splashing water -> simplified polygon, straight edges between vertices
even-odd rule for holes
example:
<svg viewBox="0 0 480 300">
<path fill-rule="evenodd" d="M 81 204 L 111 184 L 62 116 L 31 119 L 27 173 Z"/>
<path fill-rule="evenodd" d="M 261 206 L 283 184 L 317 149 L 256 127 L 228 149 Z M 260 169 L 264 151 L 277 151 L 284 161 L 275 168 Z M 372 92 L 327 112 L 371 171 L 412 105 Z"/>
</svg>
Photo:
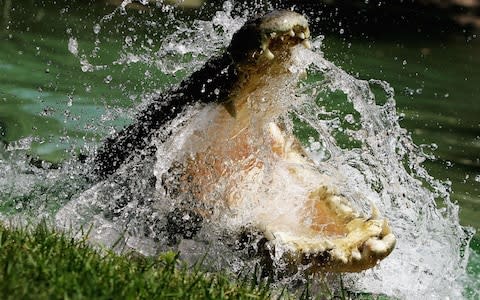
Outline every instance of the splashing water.
<svg viewBox="0 0 480 300">
<path fill-rule="evenodd" d="M 450 202 L 448 188 L 430 176 L 420 164 L 426 159 L 404 129 L 399 126 L 395 106 L 393 90 L 386 82 L 375 80 L 365 81 L 354 78 L 321 57 L 321 53 L 313 53 L 310 59 L 315 71 L 324 73 L 324 81 L 310 84 L 309 88 L 315 88 L 327 94 L 338 91 L 344 94 L 358 114 L 360 128 L 355 130 L 347 129 L 345 133 L 350 138 L 360 143 L 361 147 L 350 149 L 342 149 L 332 138 L 336 130 L 344 130 L 342 126 L 335 128 L 327 123 L 341 116 L 333 116 L 326 120 L 318 120 L 314 114 L 302 114 L 303 120 L 322 134 L 330 158 L 326 161 L 331 169 L 344 178 L 345 191 L 351 195 L 350 199 L 355 199 L 354 195 L 359 194 L 368 195 L 383 211 L 388 217 L 394 232 L 398 238 L 397 246 L 391 256 L 374 269 L 366 271 L 362 276 L 353 276 L 357 286 L 365 290 L 410 298 L 426 295 L 437 297 L 461 297 L 461 280 L 466 264 L 465 250 L 469 236 L 458 222 L 458 207 Z M 372 84 L 380 86 L 388 98 L 383 105 L 376 104 L 376 98 L 371 89 Z M 367 209 L 368 203 L 359 203 Z M 445 290 L 444 286 L 455 287 Z"/>
<path fill-rule="evenodd" d="M 432 298 L 461 298 L 465 282 L 469 239 L 472 233 L 458 224 L 458 207 L 450 202 L 449 187 L 430 176 L 422 166 L 426 156 L 412 141 L 407 132 L 399 126 L 393 90 L 386 82 L 375 80 L 364 81 L 353 77 L 324 58 L 321 50 L 322 38 L 313 40 L 314 50 L 301 49 L 294 53 L 298 68 L 306 68 L 308 75 L 298 86 L 295 95 L 285 99 L 290 109 L 289 118 L 291 126 L 319 168 L 336 179 L 340 190 L 361 211 L 367 215 L 372 201 L 388 219 L 397 238 L 397 246 L 390 256 L 374 268 L 359 274 L 346 275 L 348 289 L 389 295 L 404 298 L 418 298 L 426 295 Z M 164 144 L 158 144 L 158 154 L 134 158 L 127 168 L 120 169 L 112 178 L 87 190 L 81 174 L 73 165 L 67 164 L 59 170 L 46 170 L 23 176 L 21 183 L 12 181 L 24 165 L 5 163 L 7 155 L 17 149 L 6 149 L 6 154 L 0 153 L 1 173 L 0 188 L 35 200 L 39 197 L 32 186 L 42 182 L 47 190 L 60 186 L 65 174 L 69 174 L 69 188 L 64 190 L 65 194 L 51 200 L 52 206 L 62 206 L 56 217 L 57 225 L 78 228 L 92 226 L 90 236 L 93 241 L 121 250 L 132 249 L 149 256 L 168 249 L 180 250 L 186 260 L 200 259 L 208 252 L 214 269 L 229 268 L 236 272 L 252 262 L 234 246 L 236 237 L 231 232 L 245 224 L 224 224 L 225 219 L 213 219 L 200 229 L 192 227 L 188 230 L 197 231 L 193 240 L 188 232 L 173 238 L 169 235 L 169 220 L 199 218 L 194 214 L 181 214 L 177 216 L 172 208 L 181 201 L 157 186 L 159 181 L 175 180 L 172 172 L 176 157 L 181 156 L 179 143 L 189 138 L 188 120 L 200 119 L 208 108 L 195 105 L 159 132 L 171 136 Z M 157 68 L 164 74 L 190 73 L 227 45 L 233 34 L 247 19 L 233 16 L 231 2 L 225 2 L 224 11 L 217 12 L 212 21 L 195 21 L 192 26 L 179 22 L 174 32 L 170 34 L 158 46 L 149 37 L 138 52 L 135 36 L 126 36 L 118 58 L 112 64 L 124 65 L 143 64 Z M 88 59 L 95 59 L 95 52 L 82 55 L 81 44 L 71 37 L 68 48 L 78 58 L 83 70 L 94 72 L 105 67 L 98 68 Z M 41 211 L 46 215 L 58 209 L 43 207 Z M 96 23 L 94 30 L 96 35 L 100 34 L 102 26 Z M 79 191 L 83 191 L 70 202 L 64 203 Z M 146 101 L 160 91 L 156 91 L 145 97 Z M 180 58 L 184 55 L 191 56 L 187 61 Z M 24 158 L 7 160 L 28 161 Z M 126 13 L 123 5 L 119 12 Z M 299 70 L 292 70 L 292 74 L 298 74 Z M 102 21 L 109 22 L 110 15 Z"/>
</svg>

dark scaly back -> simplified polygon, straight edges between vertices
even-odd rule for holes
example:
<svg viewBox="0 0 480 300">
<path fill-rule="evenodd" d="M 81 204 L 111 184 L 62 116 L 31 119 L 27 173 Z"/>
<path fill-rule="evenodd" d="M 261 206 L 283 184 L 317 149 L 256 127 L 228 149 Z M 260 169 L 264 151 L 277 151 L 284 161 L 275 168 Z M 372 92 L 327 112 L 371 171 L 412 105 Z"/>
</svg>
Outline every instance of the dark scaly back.
<svg viewBox="0 0 480 300">
<path fill-rule="evenodd" d="M 196 103 L 221 103 L 227 100 L 239 76 L 235 65 L 228 51 L 222 55 L 211 59 L 199 70 L 195 72 L 187 79 L 181 82 L 179 86 L 163 94 L 158 98 L 154 100 L 139 114 L 134 122 L 114 135 L 106 139 L 98 150 L 93 160 L 94 177 L 98 180 L 103 179 L 114 173 L 132 154 L 143 150 L 150 144 L 153 133 L 164 125 L 175 118 L 189 106 Z"/>
<path fill-rule="evenodd" d="M 189 106 L 196 103 L 224 103 L 230 99 L 230 93 L 234 91 L 234 86 L 242 80 L 242 76 L 239 66 L 257 65 L 256 56 L 262 49 L 262 39 L 265 35 L 260 26 L 265 19 L 271 18 L 273 14 L 280 17 L 282 13 L 292 14 L 290 11 L 275 11 L 264 16 L 258 16 L 246 22 L 233 36 L 230 44 L 223 55 L 210 59 L 201 69 L 195 72 L 187 79 L 181 82 L 179 86 L 165 93 L 150 103 L 147 108 L 140 112 L 134 123 L 112 136 L 106 139 L 94 158 L 94 176 L 98 179 L 102 179 L 113 173 L 134 153 L 144 150 L 150 144 L 153 133 L 164 125 L 175 118 Z"/>
</svg>

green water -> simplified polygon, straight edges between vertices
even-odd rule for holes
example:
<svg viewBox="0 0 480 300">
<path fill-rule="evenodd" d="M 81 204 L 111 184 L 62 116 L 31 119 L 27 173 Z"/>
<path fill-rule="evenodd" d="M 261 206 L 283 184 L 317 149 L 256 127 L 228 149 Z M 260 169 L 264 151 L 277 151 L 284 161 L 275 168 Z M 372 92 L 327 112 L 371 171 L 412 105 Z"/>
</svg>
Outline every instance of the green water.
<svg viewBox="0 0 480 300">
<path fill-rule="evenodd" d="M 480 229 L 480 182 L 475 179 L 480 173 L 480 39 L 468 42 L 462 37 L 449 37 L 442 41 L 398 40 L 394 39 L 385 41 L 377 40 L 373 42 L 351 41 L 351 46 L 346 42 L 339 42 L 337 38 L 326 39 L 325 55 L 350 72 L 364 79 L 377 78 L 389 82 L 395 89 L 398 110 L 406 115 L 401 124 L 410 131 L 416 144 L 437 144 L 435 152 L 425 147 L 426 152 L 435 155 L 436 160 L 425 163 L 431 174 L 440 179 L 452 183 L 452 199 L 460 204 L 462 223 Z"/>
<path fill-rule="evenodd" d="M 182 73 L 175 77 L 162 74 L 153 64 L 114 64 L 127 35 L 136 36 L 139 41 L 146 40 L 145 35 L 159 39 L 170 31 L 167 17 L 161 12 L 131 12 L 127 15 L 116 14 L 112 20 L 101 22 L 102 17 L 111 12 L 112 8 L 98 3 L 94 5 L 46 4 L 39 4 L 35 1 L 16 1 L 2 0 L 0 5 L 0 141 L 14 146 L 16 141 L 29 137 L 35 137 L 30 150 L 43 159 L 58 161 L 89 146 L 94 145 L 114 127 L 119 127 L 128 122 L 131 108 L 140 103 L 140 97 L 131 97 L 180 81 Z M 434 177 L 451 182 L 453 200 L 460 204 L 461 224 L 480 229 L 480 37 L 449 36 L 441 40 L 412 40 L 407 37 L 391 37 L 372 40 L 346 39 L 340 35 L 325 37 L 323 49 L 327 58 L 349 72 L 363 79 L 375 78 L 387 81 L 395 88 L 398 110 L 406 115 L 401 123 L 411 134 L 417 145 L 425 145 L 425 152 L 434 155 L 436 159 L 424 163 Z M 80 62 L 83 53 L 92 65 L 106 66 L 92 72 L 82 72 Z M 71 37 L 78 42 L 78 56 L 73 55 L 67 48 Z M 176 13 L 176 18 L 192 19 L 188 13 Z M 143 26 L 153 17 L 159 23 L 155 26 Z M 95 24 L 101 24 L 100 34 L 95 34 Z M 91 55 L 97 45 L 99 48 L 95 56 Z M 153 41 L 153 48 L 159 42 Z M 108 111 L 107 118 L 101 118 Z M 478 264 L 474 266 L 478 272 Z"/>
</svg>

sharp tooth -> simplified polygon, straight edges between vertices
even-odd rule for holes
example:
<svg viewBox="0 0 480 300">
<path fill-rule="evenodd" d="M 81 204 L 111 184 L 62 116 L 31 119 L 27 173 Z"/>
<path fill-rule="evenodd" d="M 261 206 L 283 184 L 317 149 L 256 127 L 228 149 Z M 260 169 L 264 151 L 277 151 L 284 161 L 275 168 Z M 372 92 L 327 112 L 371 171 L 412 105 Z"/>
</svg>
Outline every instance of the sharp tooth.
<svg viewBox="0 0 480 300">
<path fill-rule="evenodd" d="M 362 257 L 361 254 L 358 249 L 353 249 L 351 253 L 353 259 L 358 261 L 361 260 Z"/>
<path fill-rule="evenodd" d="M 271 38 L 275 38 L 277 34 L 276 32 L 271 32 L 270 34 Z"/>
<path fill-rule="evenodd" d="M 348 261 L 348 259 L 344 252 L 344 251 L 341 250 L 337 248 L 335 248 L 330 252 L 332 256 L 333 257 L 341 261 L 342 263 L 346 264 Z"/>
<path fill-rule="evenodd" d="M 391 233 L 383 237 L 383 240 L 386 245 L 387 245 L 388 249 L 393 249 L 396 243 L 396 239 L 394 235 Z"/>
<path fill-rule="evenodd" d="M 330 249 L 333 249 L 335 246 L 335 244 L 329 240 L 327 238 L 324 242 L 325 246 Z"/>
<path fill-rule="evenodd" d="M 306 37 L 305 33 L 301 32 L 300 31 L 297 35 L 300 39 L 304 40 Z"/>
<path fill-rule="evenodd" d="M 323 252 L 327 249 L 322 245 L 318 246 L 318 249 L 314 249 L 317 250 L 314 252 L 318 253 Z"/>
<path fill-rule="evenodd" d="M 378 254 L 384 253 L 387 249 L 387 245 L 382 241 L 375 238 L 369 238 L 371 239 L 367 240 L 365 244 L 368 250 L 373 253 Z"/>
<path fill-rule="evenodd" d="M 391 251 L 395 245 L 396 241 L 395 236 L 392 234 L 388 234 L 381 240 L 380 240 L 376 238 L 371 238 L 367 240 L 365 244 L 368 250 L 378 255 L 382 255 Z"/>
<path fill-rule="evenodd" d="M 391 234 L 391 230 L 389 226 L 388 227 L 388 223 L 387 220 L 384 220 L 382 228 L 382 233 L 381 231 L 382 236 L 387 236 L 385 235 Z"/>
<path fill-rule="evenodd" d="M 380 213 L 378 209 L 374 203 L 372 201 L 371 203 L 371 211 L 372 209 L 371 219 L 379 219 L 380 215 Z"/>
<path fill-rule="evenodd" d="M 264 234 L 265 238 L 266 238 L 271 241 L 274 240 L 275 240 L 275 235 L 272 233 L 274 232 L 272 232 L 268 230 L 269 231 L 264 231 Z"/>
<path fill-rule="evenodd" d="M 308 27 L 307 27 L 304 32 L 305 33 L 305 37 L 308 38 L 310 37 L 310 31 Z"/>
<path fill-rule="evenodd" d="M 294 37 L 295 35 L 295 33 L 292 28 L 288 33 L 291 37 Z"/>
<path fill-rule="evenodd" d="M 265 57 L 270 60 L 271 60 L 275 57 L 273 53 L 267 48 L 264 52 Z"/>
<path fill-rule="evenodd" d="M 303 40 L 302 44 L 305 48 L 310 49 L 312 49 L 312 46 L 310 41 L 306 39 L 304 40 Z"/>
</svg>

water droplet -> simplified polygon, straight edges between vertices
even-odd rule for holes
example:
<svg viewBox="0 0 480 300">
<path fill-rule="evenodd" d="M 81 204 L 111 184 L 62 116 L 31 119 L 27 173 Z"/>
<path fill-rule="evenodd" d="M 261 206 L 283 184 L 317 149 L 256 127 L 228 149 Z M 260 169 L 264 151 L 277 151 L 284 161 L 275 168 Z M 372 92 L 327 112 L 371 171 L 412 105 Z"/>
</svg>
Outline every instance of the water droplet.
<svg viewBox="0 0 480 300">
<path fill-rule="evenodd" d="M 411 96 L 415 95 L 414 94 L 414 90 L 412 88 L 406 87 L 405 86 L 405 90 L 404 90 L 406 95 Z"/>
<path fill-rule="evenodd" d="M 68 45 L 68 49 L 73 55 L 77 56 L 78 54 L 78 43 L 76 39 L 71 37 L 69 40 Z"/>
<path fill-rule="evenodd" d="M 125 44 L 128 46 L 132 46 L 133 42 L 132 37 L 128 36 L 126 36 L 125 39 Z"/>
<path fill-rule="evenodd" d="M 353 124 L 355 121 L 354 116 L 351 114 L 347 114 L 345 117 L 345 122 L 346 120 L 349 124 Z"/>
<path fill-rule="evenodd" d="M 475 179 L 473 179 L 477 182 L 480 182 L 480 175 L 475 176 Z"/>
<path fill-rule="evenodd" d="M 402 64 L 405 65 L 407 65 L 407 61 L 405 60 L 403 60 Z"/>
<path fill-rule="evenodd" d="M 108 84 L 112 81 L 112 77 L 113 76 L 109 75 L 104 78 L 104 82 Z"/>
<path fill-rule="evenodd" d="M 99 34 L 99 33 L 101 29 L 100 23 L 99 25 L 98 23 L 93 26 L 93 31 L 95 34 Z"/>
</svg>

